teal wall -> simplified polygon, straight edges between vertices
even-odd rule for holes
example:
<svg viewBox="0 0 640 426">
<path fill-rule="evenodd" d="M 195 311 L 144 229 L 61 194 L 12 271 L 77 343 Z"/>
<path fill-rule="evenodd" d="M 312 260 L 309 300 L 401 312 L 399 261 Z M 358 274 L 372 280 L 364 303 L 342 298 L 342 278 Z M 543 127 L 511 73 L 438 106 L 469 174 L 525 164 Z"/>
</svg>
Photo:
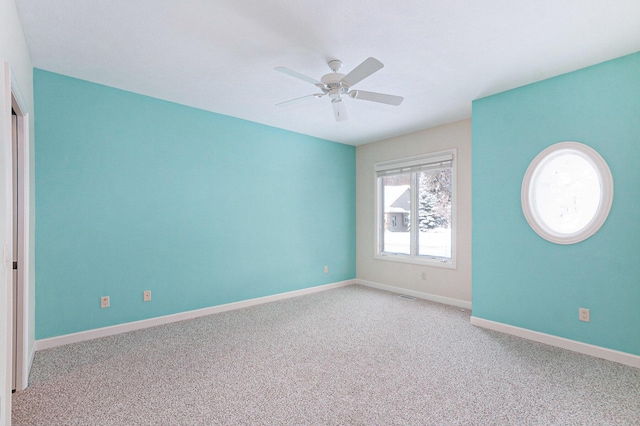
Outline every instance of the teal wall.
<svg viewBox="0 0 640 426">
<path fill-rule="evenodd" d="M 473 239 L 473 316 L 633 354 L 640 355 L 640 175 L 640 53 L 631 55 L 473 102 Z M 573 245 L 557 245 L 542 239 L 529 227 L 522 212 L 520 200 L 521 184 L 528 165 L 543 148 L 562 141 L 578 141 L 590 146 L 599 152 L 608 163 L 614 178 L 614 201 L 609 217 L 598 233 L 583 242 Z M 578 307 L 591 309 L 591 323 L 585 323 L 578 320 Z"/>
<path fill-rule="evenodd" d="M 155 99 L 35 69 L 34 76 L 36 115 L 36 339 L 44 338 L 264 296 L 355 278 L 355 148 L 258 124 Z M 99 300 L 102 295 L 111 296 L 111 308 L 100 309 Z M 152 289 L 152 302 L 143 303 L 141 292 Z M 323 272 L 324 264 L 329 266 L 329 274 Z"/>
</svg>

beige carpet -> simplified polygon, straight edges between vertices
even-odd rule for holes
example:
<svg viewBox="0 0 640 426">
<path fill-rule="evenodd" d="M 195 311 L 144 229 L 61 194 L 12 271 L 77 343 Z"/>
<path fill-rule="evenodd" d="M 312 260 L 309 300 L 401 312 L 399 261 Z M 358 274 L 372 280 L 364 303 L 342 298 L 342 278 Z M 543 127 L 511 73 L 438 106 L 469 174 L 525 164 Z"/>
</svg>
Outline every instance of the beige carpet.
<svg viewBox="0 0 640 426">
<path fill-rule="evenodd" d="M 636 425 L 640 423 L 640 370 L 470 326 L 468 311 L 420 300 L 406 300 L 394 294 L 355 285 L 283 301 L 37 352 L 28 389 L 13 396 L 13 425 L 435 425 Z"/>
</svg>

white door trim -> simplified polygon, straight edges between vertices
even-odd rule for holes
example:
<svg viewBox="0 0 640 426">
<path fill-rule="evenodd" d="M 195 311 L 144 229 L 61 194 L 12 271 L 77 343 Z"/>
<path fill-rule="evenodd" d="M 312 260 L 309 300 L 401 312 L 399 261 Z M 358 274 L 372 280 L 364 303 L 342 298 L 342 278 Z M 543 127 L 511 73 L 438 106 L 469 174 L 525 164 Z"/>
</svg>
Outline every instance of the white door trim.
<svg viewBox="0 0 640 426">
<path fill-rule="evenodd" d="M 17 391 L 24 390 L 28 384 L 28 378 L 32 355 L 29 350 L 29 330 L 31 325 L 29 321 L 30 279 L 30 235 L 29 231 L 30 215 L 30 176 L 29 123 L 30 119 L 26 103 L 19 85 L 12 72 L 10 64 L 5 62 L 4 66 L 5 88 L 5 98 L 4 103 L 9 106 L 5 119 L 11 133 L 11 107 L 15 110 L 17 115 L 19 174 L 18 180 L 19 188 L 18 214 L 21 219 L 19 223 L 19 241 L 17 257 L 19 267 L 18 272 L 18 285 L 17 298 L 18 312 L 12 312 L 10 319 L 17 318 L 17 353 L 15 361 L 16 377 L 15 387 Z M 10 251 L 13 246 L 13 231 L 10 231 L 6 245 Z M 13 226 L 13 218 L 11 213 L 6 227 L 11 230 Z M 13 207 L 13 196 L 11 190 L 8 195 L 11 200 L 9 206 Z M 12 143 L 10 134 L 7 142 Z M 11 148 L 7 152 L 12 153 Z M 13 297 L 13 289 L 10 295 Z"/>
</svg>

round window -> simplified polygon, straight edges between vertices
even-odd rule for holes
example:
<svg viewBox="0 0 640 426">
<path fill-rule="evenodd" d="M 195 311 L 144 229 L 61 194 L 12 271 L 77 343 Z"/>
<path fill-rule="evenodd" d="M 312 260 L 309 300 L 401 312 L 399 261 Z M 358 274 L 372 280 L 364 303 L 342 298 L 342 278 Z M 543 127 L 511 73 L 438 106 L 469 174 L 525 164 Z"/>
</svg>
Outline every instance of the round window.
<svg viewBox="0 0 640 426">
<path fill-rule="evenodd" d="M 601 156 L 593 149 L 583 144 L 575 142 L 563 142 L 553 145 L 542 151 L 532 162 L 527 170 L 523 181 L 521 197 L 523 211 L 527 221 L 534 231 L 544 239 L 559 244 L 572 244 L 585 240 L 597 232 L 607 218 L 613 200 L 613 180 L 609 167 Z"/>
</svg>

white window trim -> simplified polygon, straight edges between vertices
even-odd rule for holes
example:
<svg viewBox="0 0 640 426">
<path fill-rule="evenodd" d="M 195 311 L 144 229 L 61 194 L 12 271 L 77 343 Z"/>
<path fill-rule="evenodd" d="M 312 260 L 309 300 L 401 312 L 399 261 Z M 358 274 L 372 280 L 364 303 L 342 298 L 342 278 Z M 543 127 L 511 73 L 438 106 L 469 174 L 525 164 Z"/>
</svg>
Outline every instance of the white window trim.
<svg viewBox="0 0 640 426">
<path fill-rule="evenodd" d="M 529 165 L 524 177 L 521 190 L 521 204 L 524 215 L 529 225 L 539 236 L 548 241 L 558 244 L 574 244 L 585 240 L 595 234 L 606 221 L 612 205 L 614 191 L 612 174 L 605 160 L 592 148 L 582 143 L 566 141 L 554 144 L 540 152 Z M 540 165 L 565 152 L 579 155 L 588 161 L 596 170 L 600 182 L 601 194 L 599 206 L 593 218 L 587 225 L 575 232 L 567 234 L 557 232 L 550 228 L 536 213 L 535 202 L 532 191 L 537 172 Z"/>
<path fill-rule="evenodd" d="M 374 165 L 375 199 L 374 244 L 374 259 L 452 269 L 456 269 L 457 251 L 456 247 L 457 235 L 457 149 L 451 149 L 418 156 L 414 156 L 377 163 Z M 416 234 L 412 231 L 410 235 L 412 254 L 386 253 L 382 251 L 382 237 L 384 230 L 383 212 L 384 208 L 381 196 L 381 183 L 379 177 L 381 172 L 396 170 L 404 170 L 408 172 L 422 164 L 438 162 L 451 161 L 452 175 L 451 228 L 451 258 L 447 259 L 435 257 L 420 256 L 416 255 Z M 413 195 L 417 193 L 416 184 L 412 178 L 410 191 L 412 195 L 411 206 L 411 229 L 417 229 L 418 207 L 416 202 L 414 202 Z"/>
</svg>

